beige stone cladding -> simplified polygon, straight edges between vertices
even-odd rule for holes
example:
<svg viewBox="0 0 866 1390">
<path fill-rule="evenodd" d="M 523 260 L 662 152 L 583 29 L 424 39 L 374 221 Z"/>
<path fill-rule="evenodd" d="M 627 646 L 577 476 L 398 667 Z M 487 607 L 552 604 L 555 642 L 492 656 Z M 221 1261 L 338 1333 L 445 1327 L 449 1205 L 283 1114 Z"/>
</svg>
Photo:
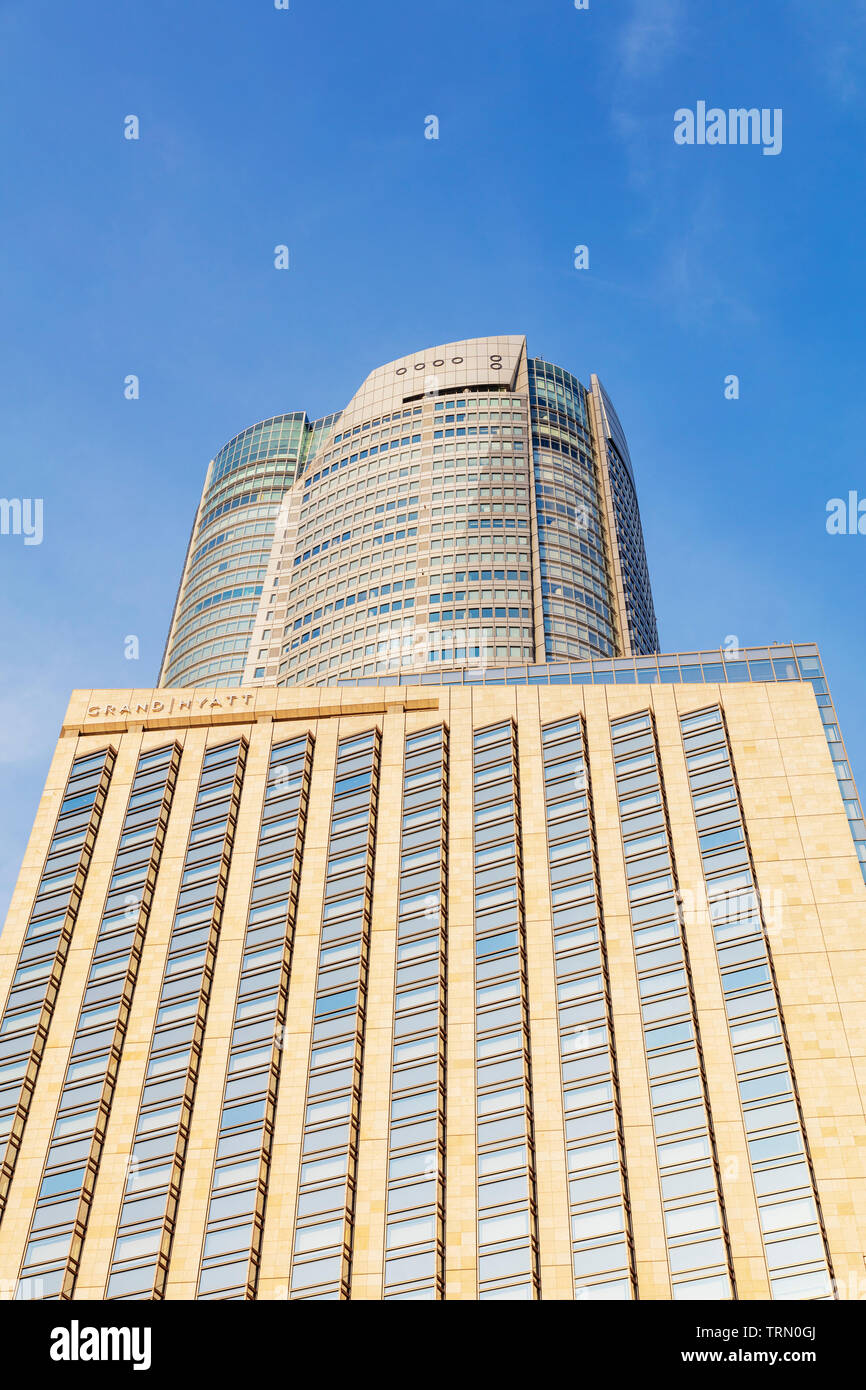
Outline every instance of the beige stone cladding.
<svg viewBox="0 0 866 1390">
<path fill-rule="evenodd" d="M 72 759 L 112 745 L 117 756 L 0 1229 L 0 1295 L 13 1297 L 21 1269 L 136 765 L 140 753 L 179 742 L 180 768 L 113 1096 L 76 1280 L 74 1298 L 104 1298 L 204 752 L 243 737 L 248 749 L 174 1229 L 162 1234 L 167 1299 L 195 1298 L 214 1177 L 214 1162 L 272 746 L 311 733 L 314 746 L 278 1077 L 264 1134 L 270 1163 L 259 1171 L 261 1239 L 247 1285 L 259 1299 L 287 1298 L 299 1219 L 298 1192 L 338 743 L 375 728 L 382 733 L 363 1031 L 359 1124 L 344 1212 L 350 1298 L 382 1299 L 390 1228 L 386 1205 L 400 887 L 404 745 L 407 735 L 445 724 L 449 754 L 444 1236 L 438 1235 L 436 1296 L 469 1301 L 478 1297 L 473 875 L 473 730 L 513 720 L 518 750 L 531 1091 L 528 1098 L 535 1149 L 534 1247 L 538 1297 L 574 1299 L 566 1120 L 557 1005 L 542 735 L 548 725 L 580 716 L 591 777 L 596 866 L 604 932 L 635 1292 L 646 1300 L 672 1297 L 619 814 L 610 721 L 652 711 L 677 872 L 736 1295 L 745 1301 L 770 1297 L 770 1281 L 714 941 L 706 912 L 700 854 L 680 718 L 707 707 L 723 708 L 836 1296 L 864 1297 L 866 1234 L 866 953 L 862 928 L 866 894 L 811 686 L 791 682 L 724 686 L 308 687 L 76 692 L 72 695 L 0 944 L 0 1007 L 7 1001 Z M 394 384 L 373 375 L 369 409 L 383 409 Z"/>
</svg>

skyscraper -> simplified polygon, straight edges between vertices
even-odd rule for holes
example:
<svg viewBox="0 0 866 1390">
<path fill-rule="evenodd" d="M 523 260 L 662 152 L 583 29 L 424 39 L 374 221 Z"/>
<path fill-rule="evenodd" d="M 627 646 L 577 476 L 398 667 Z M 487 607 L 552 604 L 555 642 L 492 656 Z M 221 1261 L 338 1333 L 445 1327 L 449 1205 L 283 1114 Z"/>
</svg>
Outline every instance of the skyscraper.
<svg viewBox="0 0 866 1390">
<path fill-rule="evenodd" d="M 212 462 L 186 562 L 159 689 L 75 692 L 70 702 L 0 947 L 0 1284 L 21 1299 L 826 1300 L 864 1297 L 866 1112 L 862 1091 L 866 826 L 817 646 L 807 643 L 659 655 L 632 470 L 623 433 L 608 397 L 504 337 L 450 345 L 377 369 L 339 417 L 282 416 L 238 435 Z"/>
<path fill-rule="evenodd" d="M 542 662 L 579 657 L 647 654 L 659 648 L 631 459 L 614 407 L 595 375 L 587 389 L 568 370 L 527 355 L 525 338 L 511 336 L 461 341 L 416 353 L 374 370 L 344 410 L 310 426 L 303 415 L 277 417 L 231 440 L 210 466 L 181 584 L 160 681 L 161 685 L 330 684 L 341 677 L 442 669 L 443 665 Z"/>
</svg>

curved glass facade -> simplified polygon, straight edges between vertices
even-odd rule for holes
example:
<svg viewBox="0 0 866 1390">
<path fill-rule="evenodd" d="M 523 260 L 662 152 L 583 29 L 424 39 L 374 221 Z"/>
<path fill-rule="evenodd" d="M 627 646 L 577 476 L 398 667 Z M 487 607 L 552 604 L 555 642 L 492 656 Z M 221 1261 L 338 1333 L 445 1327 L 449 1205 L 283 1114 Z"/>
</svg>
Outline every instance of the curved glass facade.
<svg viewBox="0 0 866 1390">
<path fill-rule="evenodd" d="M 450 343 L 387 364 L 373 371 L 343 411 L 310 425 L 303 413 L 276 417 L 236 436 L 212 462 L 191 545 L 161 679 L 164 685 L 312 684 L 465 665 L 479 667 L 646 654 L 659 647 L 628 449 L 614 410 L 595 376 L 589 389 L 563 368 L 527 354 L 524 337 L 508 336 Z"/>
<path fill-rule="evenodd" d="M 538 543 L 546 660 L 592 656 L 618 655 L 617 622 L 605 536 L 604 507 L 600 492 L 585 388 L 567 370 L 535 358 L 529 364 L 533 438 L 533 468 L 538 526 Z"/>
<path fill-rule="evenodd" d="M 311 424 L 303 411 L 267 419 L 239 433 L 222 448 L 211 463 L 191 539 L 169 639 L 164 657 L 161 680 L 165 685 L 207 685 L 220 687 L 238 684 L 243 669 L 274 536 L 275 521 L 281 502 L 305 459 L 337 417 L 333 415 Z"/>
<path fill-rule="evenodd" d="M 632 652 L 637 656 L 658 651 L 659 643 L 633 470 L 625 436 L 612 402 L 597 377 L 592 376 L 593 401 L 597 422 L 597 437 L 603 446 L 603 467 L 608 478 L 617 564 L 625 626 L 629 634 Z"/>
</svg>

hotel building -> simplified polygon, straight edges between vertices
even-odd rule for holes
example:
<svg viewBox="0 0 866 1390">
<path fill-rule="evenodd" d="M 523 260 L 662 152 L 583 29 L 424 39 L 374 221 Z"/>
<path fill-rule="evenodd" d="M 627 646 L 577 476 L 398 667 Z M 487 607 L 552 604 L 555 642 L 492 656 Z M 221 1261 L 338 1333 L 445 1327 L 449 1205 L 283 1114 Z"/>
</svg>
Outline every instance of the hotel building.
<svg viewBox="0 0 866 1390">
<path fill-rule="evenodd" d="M 579 663 L 581 670 L 454 672 L 448 685 L 79 692 L 72 697 L 0 948 L 0 1280 L 9 1297 L 117 1299 L 815 1299 L 863 1297 L 866 1195 L 864 882 L 835 772 L 836 728 L 824 722 L 826 682 L 814 647 L 745 652 L 735 673 L 719 654 Z"/>
</svg>

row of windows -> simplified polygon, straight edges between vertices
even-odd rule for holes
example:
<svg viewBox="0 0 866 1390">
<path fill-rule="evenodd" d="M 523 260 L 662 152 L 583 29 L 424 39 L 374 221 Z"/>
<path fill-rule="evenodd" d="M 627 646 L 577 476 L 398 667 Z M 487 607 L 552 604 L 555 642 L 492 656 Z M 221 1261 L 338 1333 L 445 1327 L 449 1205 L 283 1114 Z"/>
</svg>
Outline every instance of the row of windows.
<svg viewBox="0 0 866 1390">
<path fill-rule="evenodd" d="M 333 574 L 348 574 L 350 570 L 366 566 L 373 560 L 374 564 L 391 559 L 391 552 L 385 552 L 383 556 L 364 557 L 344 563 L 339 567 L 339 571 L 335 569 L 328 571 L 328 579 Z M 305 676 L 314 676 L 316 673 L 316 667 L 311 667 L 304 665 L 304 667 L 292 667 L 292 681 L 300 681 Z M 485 551 L 484 555 L 480 555 L 480 559 L 490 564 L 495 563 L 501 564 L 506 562 L 506 553 L 502 552 L 490 553 Z M 410 567 L 415 561 L 410 559 L 405 562 L 402 561 L 403 551 L 402 545 L 396 549 L 396 555 L 399 563 L 395 565 L 395 573 L 403 570 L 403 563 L 409 564 Z M 508 555 L 507 560 L 511 563 L 521 563 L 525 564 L 525 556 L 516 557 Z M 435 562 L 442 563 L 442 559 L 448 564 L 448 556 L 435 556 L 431 558 Z M 414 555 L 415 545 L 406 546 L 406 556 Z M 288 612 L 297 612 L 297 606 L 293 607 L 291 605 Z M 371 573 L 370 578 L 377 578 L 378 570 Z M 383 573 L 389 573 L 389 567 L 385 566 Z M 443 542 L 435 541 L 433 545 L 438 546 Z M 327 663 L 320 669 L 323 670 L 327 669 Z M 361 674 L 360 668 L 353 674 Z M 363 575 L 361 575 L 359 582 L 363 582 Z M 485 575 L 491 573 L 491 571 L 484 571 Z M 453 557 L 450 557 L 450 562 L 453 562 Z M 478 571 L 472 571 L 476 576 Z M 406 581 L 408 585 L 410 581 Z"/>
<path fill-rule="evenodd" d="M 516 606 L 503 606 L 489 606 L 483 607 L 448 609 L 436 609 L 431 611 L 428 616 L 428 621 L 432 623 L 446 623 L 470 619 L 499 618 L 528 619 L 532 617 L 531 609 L 527 606 L 522 607 Z M 520 636 L 519 631 L 513 635 Z M 502 636 L 508 635 L 503 631 Z"/>
<path fill-rule="evenodd" d="M 246 491 L 225 501 L 203 514 L 197 529 L 197 537 L 201 537 L 207 528 L 227 512 L 256 505 L 270 504 L 275 511 L 285 495 L 285 486 L 265 487 Z"/>
<path fill-rule="evenodd" d="M 419 475 L 421 464 L 415 462 L 421 455 L 421 441 L 421 434 L 408 434 L 396 437 L 336 460 L 313 476 L 306 478 L 301 496 L 302 510 L 311 499 L 315 508 L 331 503 L 341 493 L 333 490 L 333 481 L 354 485 L 358 490 L 366 476 L 369 484 L 381 486 L 384 482 Z M 325 485 L 322 498 L 306 491 L 315 483 L 344 469 L 349 470 L 342 476 Z M 382 465 L 395 465 L 386 474 Z M 416 421 L 412 427 L 417 429 L 421 423 Z M 383 457 L 390 452 L 388 459 Z M 326 459 L 332 456 L 326 453 Z"/>
<path fill-rule="evenodd" d="M 447 824 L 447 733 L 442 725 L 405 738 L 395 990 L 386 1204 L 384 1295 L 386 1299 L 435 1299 L 443 1294 L 445 985 L 447 941 Z"/>
<path fill-rule="evenodd" d="M 468 458 L 456 454 L 452 456 L 435 457 L 432 461 L 431 474 L 421 482 L 421 489 L 431 488 L 431 498 L 454 497 L 454 488 L 462 484 L 468 485 L 473 493 L 477 488 L 482 498 L 503 498 L 502 484 L 506 489 L 504 496 L 509 498 L 515 495 L 519 498 L 526 498 L 528 494 L 525 484 L 527 480 L 526 468 L 523 458 L 498 458 L 486 455 L 480 458 Z M 431 476 L 441 473 L 449 473 L 454 469 L 454 476 L 441 477 Z M 456 494 L 459 498 L 467 495 L 462 490 Z M 449 489 L 445 494 L 441 492 L 442 487 Z"/>
<path fill-rule="evenodd" d="M 225 532 L 216 539 L 221 540 L 221 549 L 213 551 L 209 542 L 203 549 L 210 553 L 200 555 L 198 561 L 188 566 L 185 575 L 184 601 L 188 602 L 190 596 L 208 577 L 230 569 L 235 572 L 246 566 L 255 565 L 267 568 L 275 526 L 273 521 L 252 523 L 248 526 L 238 526 L 235 533 L 239 535 L 256 531 L 260 533 L 254 538 L 230 540 Z"/>
<path fill-rule="evenodd" d="M 0 1027 L 0 1154 L 4 1155 L 0 1176 L 0 1220 L 5 1210 L 9 1189 L 57 995 L 115 759 L 113 748 L 74 759 L 64 792 Z"/>
<path fill-rule="evenodd" d="M 590 474 L 592 470 L 592 443 L 588 431 L 565 415 L 546 407 L 539 407 L 533 410 L 533 439 L 539 442 L 554 439 L 560 445 L 565 445 L 567 454 L 572 464 Z"/>
<path fill-rule="evenodd" d="M 347 1296 L 354 1223 L 355 1182 L 372 886 L 372 869 L 378 799 L 379 733 L 372 732 L 338 743 L 320 938 L 294 1246 L 291 1268 L 290 1298 L 337 1299 Z"/>
<path fill-rule="evenodd" d="M 204 757 L 155 1019 L 106 1290 L 108 1299 L 161 1299 L 167 1275 L 193 1105 L 227 877 L 246 756 L 246 742 L 241 740 L 207 750 Z"/>
<path fill-rule="evenodd" d="M 220 564 L 214 573 L 201 577 L 185 590 L 183 603 L 185 609 L 191 604 L 197 606 L 199 600 L 205 600 L 217 590 L 221 591 L 226 584 L 239 585 L 262 584 L 266 575 L 266 565 L 257 554 L 241 557 L 241 563 L 235 568 Z M 248 559 L 252 567 L 246 568 Z"/>
<path fill-rule="evenodd" d="M 516 408 L 523 405 L 523 397 L 514 396 L 510 394 L 488 398 L 471 397 L 467 400 L 451 401 L 437 400 L 433 406 L 435 412 L 467 408 L 473 411 L 480 409 L 508 407 L 509 403 Z M 412 407 L 363 423 L 334 436 L 333 444 L 337 444 L 343 440 L 357 436 L 372 428 L 422 414 L 422 406 Z"/>
<path fill-rule="evenodd" d="M 219 616 L 215 614 L 212 621 L 204 625 L 181 642 L 172 645 L 170 659 L 172 667 L 180 665 L 183 657 L 192 657 L 197 654 L 195 649 L 202 650 L 207 654 L 218 649 L 219 645 L 218 639 L 228 635 L 230 641 L 236 641 L 247 647 L 254 624 L 254 616 L 244 619 L 220 621 Z"/>
<path fill-rule="evenodd" d="M 419 495 L 409 495 L 372 505 L 372 498 L 365 507 L 365 499 L 355 495 L 352 499 L 327 511 L 322 517 L 311 515 L 299 525 L 297 533 L 297 546 L 306 546 L 324 539 L 334 530 L 342 529 L 350 520 L 358 532 L 364 519 L 370 523 L 364 529 L 363 534 L 382 529 L 387 525 L 418 521 Z"/>
<path fill-rule="evenodd" d="M 527 585 L 531 573 L 527 570 L 508 569 L 464 570 L 440 572 L 437 568 L 431 572 L 429 583 L 432 591 L 443 586 L 446 590 L 465 583 L 476 584 L 480 582 L 507 582 L 510 586 L 519 583 Z M 444 601 L 450 601 L 452 594 L 442 595 Z"/>
<path fill-rule="evenodd" d="M 249 645 L 252 622 L 251 620 L 244 635 L 203 644 L 185 658 L 183 662 L 172 666 L 166 673 L 166 683 L 185 684 L 187 671 L 191 674 L 197 670 L 203 671 L 207 669 L 243 669 Z M 222 661 L 210 663 L 210 658 L 222 657 Z M 195 685 L 197 679 L 193 676 L 189 684 Z"/>
<path fill-rule="evenodd" d="M 327 670 L 338 667 L 342 662 L 343 666 L 357 661 L 357 657 L 363 657 L 364 653 L 360 651 L 355 657 L 352 652 L 341 653 L 335 660 L 333 656 L 328 662 L 322 663 L 318 658 L 326 653 L 319 652 L 301 653 L 300 648 L 293 660 L 300 660 L 303 664 L 303 669 L 292 669 L 292 676 L 293 680 L 302 680 L 302 678 L 316 678 L 321 676 Z M 322 499 L 322 505 L 328 506 L 332 506 L 332 498 Z M 310 665 L 311 657 L 316 656 L 317 662 Z M 360 488 L 366 488 L 366 484 L 361 481 Z M 341 492 L 345 492 L 345 486 L 341 486 Z M 341 485 L 345 475 L 341 474 Z M 375 478 L 374 482 L 380 482 L 379 478 Z M 350 473 L 347 478 L 350 482 Z M 322 671 L 317 669 L 322 666 Z M 375 655 L 375 653 L 370 653 L 370 655 Z M 435 656 L 438 657 L 438 651 Z M 331 469 L 327 471 L 335 471 Z"/>
<path fill-rule="evenodd" d="M 308 598 L 300 597 L 297 602 L 290 601 L 276 616 L 275 633 L 282 633 L 282 639 L 321 619 L 327 619 L 333 614 L 335 623 L 339 614 L 347 627 L 361 620 L 363 606 L 372 600 L 386 599 L 390 603 L 396 598 L 410 606 L 408 601 L 414 598 L 416 578 L 404 577 L 405 561 L 370 569 L 370 556 L 363 560 L 357 559 L 328 571 L 319 587 L 319 598 L 324 600 L 311 609 Z M 352 591 L 347 593 L 348 575 L 352 574 Z M 272 621 L 276 614 L 270 612 L 265 620 Z M 263 638 L 269 636 L 271 628 L 262 633 Z"/>
<path fill-rule="evenodd" d="M 367 589 L 360 589 L 355 593 L 309 610 L 305 615 L 294 620 L 291 630 L 295 631 L 333 613 L 342 613 L 344 617 L 349 616 L 356 622 L 359 616 L 346 611 L 366 604 L 374 599 L 387 598 L 387 603 L 373 607 L 372 614 L 378 611 L 389 612 L 392 602 L 397 609 L 403 607 L 404 597 L 406 607 L 412 607 L 413 600 L 405 596 L 404 591 L 415 590 L 415 580 L 410 578 L 405 581 L 396 579 L 392 582 L 372 586 Z"/>
<path fill-rule="evenodd" d="M 192 551 L 188 564 L 188 573 L 192 574 L 213 550 L 228 545 L 230 554 L 247 545 L 255 546 L 257 542 L 251 538 L 256 537 L 262 538 L 257 544 L 268 544 L 267 538 L 273 536 L 273 524 L 268 519 L 247 524 L 233 525 L 228 529 L 216 534 Z"/>
<path fill-rule="evenodd" d="M 723 716 L 719 706 L 680 719 L 714 938 L 738 1083 L 766 1260 L 773 1298 L 833 1298 L 818 1205 L 789 1060 L 763 916 L 758 898 Z"/>
<path fill-rule="evenodd" d="M 750 649 L 749 660 L 727 660 L 720 650 L 711 662 L 709 653 L 692 653 L 675 656 L 599 659 L 582 659 L 571 665 L 556 663 L 535 664 L 506 670 L 492 669 L 481 672 L 469 671 L 464 682 L 461 670 L 450 672 L 448 684 L 582 685 L 645 684 L 707 684 L 804 680 L 814 685 L 812 670 L 819 664 L 814 656 L 800 655 L 799 663 L 791 658 L 789 647 L 781 647 L 790 654 L 783 658 L 766 659 L 766 649 L 753 649 L 762 652 L 762 656 L 753 658 Z M 839 779 L 851 779 L 851 771 L 839 739 L 838 725 L 824 726 Z M 420 683 L 441 684 L 440 676 L 420 675 Z"/>
<path fill-rule="evenodd" d="M 584 584 L 592 592 L 603 597 L 608 593 L 608 580 L 603 558 L 597 554 L 595 562 L 587 549 L 586 555 L 581 551 L 579 542 L 559 536 L 549 538 L 545 548 L 550 563 L 541 563 L 542 580 L 550 579 L 550 594 L 557 594 L 557 585 L 573 586 L 579 583 Z M 579 596 L 579 591 L 574 588 L 574 595 Z"/>
<path fill-rule="evenodd" d="M 263 1223 L 270 1168 L 274 1116 L 280 1079 L 282 1034 L 289 983 L 297 899 L 313 751 L 312 737 L 307 736 L 274 746 L 270 758 L 237 994 L 197 1291 L 198 1298 L 239 1299 L 255 1296 Z"/>
<path fill-rule="evenodd" d="M 528 517 L 513 515 L 517 509 L 509 506 L 500 513 L 492 508 L 475 508 L 481 515 L 470 514 L 465 520 L 460 508 L 456 508 L 458 519 L 431 523 L 429 529 L 431 539 L 445 538 L 465 543 L 467 533 L 476 530 L 482 531 L 523 529 L 528 531 L 529 525 Z M 469 540 L 476 541 L 476 536 L 469 536 Z M 493 515 L 485 515 L 485 511 L 491 511 Z M 498 543 L 500 537 L 491 538 Z M 446 515 L 450 514 L 446 508 Z"/>
<path fill-rule="evenodd" d="M 516 731 L 511 720 L 476 733 L 473 737 L 476 1087 L 478 1289 L 480 1299 L 510 1300 L 533 1299 L 538 1295 L 538 1264 L 532 1100 L 530 1087 L 525 925 Z"/>
<path fill-rule="evenodd" d="M 247 492 L 262 486 L 269 487 L 280 486 L 285 490 L 291 486 L 296 472 L 296 451 L 282 450 L 246 464 L 238 476 L 227 478 L 212 478 L 204 491 L 201 511 L 207 516 L 215 506 L 243 492 Z"/>
<path fill-rule="evenodd" d="M 630 471 L 609 441 L 607 451 L 608 471 L 612 491 L 619 557 L 623 579 L 632 648 L 638 655 L 658 651 L 658 635 L 638 504 Z"/>
<path fill-rule="evenodd" d="M 244 463 L 254 460 L 301 449 L 316 427 L 308 422 L 304 412 L 296 412 L 272 418 L 249 427 L 231 440 L 219 451 L 214 460 L 213 480 L 217 480 L 225 473 Z"/>
<path fill-rule="evenodd" d="M 73 1294 L 110 1112 L 162 849 L 180 758 L 180 747 L 173 745 L 139 756 L 96 939 L 19 1278 L 17 1297 L 70 1298 Z"/>
<path fill-rule="evenodd" d="M 414 448 L 410 453 L 390 461 L 397 465 L 387 471 L 374 461 L 353 468 L 344 476 L 336 480 L 340 485 L 329 484 L 319 491 L 293 495 L 292 502 L 298 513 L 298 526 L 306 526 L 313 520 L 321 522 L 352 512 L 358 507 L 379 505 L 385 510 L 396 511 L 398 500 L 402 506 L 406 506 L 409 492 L 415 493 L 421 485 L 420 477 L 421 465 L 410 460 L 420 457 L 420 450 Z"/>
<path fill-rule="evenodd" d="M 328 466 L 307 479 L 305 486 L 309 487 L 334 471 L 356 461 L 389 450 L 421 443 L 421 434 L 408 433 L 421 427 L 422 406 L 414 406 L 353 427 L 334 437 L 333 443 L 342 446 L 323 455 L 323 463 L 335 459 Z M 503 397 L 498 400 L 438 401 L 434 403 L 433 411 L 427 410 L 426 425 L 457 424 L 456 411 L 468 412 L 481 434 L 486 434 L 491 421 L 504 421 L 519 426 L 523 425 L 522 398 Z M 336 457 L 345 450 L 350 439 L 354 448 L 365 442 L 369 447 L 358 454 Z M 482 405 L 496 407 L 492 413 L 489 408 L 479 409 Z M 371 430 L 375 431 L 366 439 L 360 438 Z M 515 407 L 513 414 L 508 408 L 510 401 Z M 465 412 L 460 421 L 467 419 Z M 465 429 L 457 432 L 465 435 Z"/>
<path fill-rule="evenodd" d="M 351 668 L 351 676 L 358 677 L 390 672 L 396 675 L 401 669 L 415 671 L 423 664 L 451 663 L 455 660 L 473 662 L 478 670 L 489 660 L 518 662 L 526 660 L 533 650 L 529 634 L 524 646 L 492 645 L 494 632 L 479 630 L 464 635 L 459 632 L 446 634 L 447 644 L 440 650 L 431 646 L 425 650 L 423 660 L 419 661 L 417 644 L 409 638 L 378 639 L 315 661 L 305 668 L 288 672 L 289 661 L 281 663 L 279 684 L 317 683 L 342 684 L 339 673 L 351 661 L 358 663 L 366 656 L 369 660 Z M 264 676 L 264 668 L 256 668 L 256 676 Z M 419 677 L 403 678 L 408 683 L 415 683 Z M 323 647 L 310 654 L 317 657 L 324 651 Z"/>
<path fill-rule="evenodd" d="M 346 429 L 341 433 L 334 435 L 331 445 L 343 444 L 342 450 L 333 449 L 323 455 L 323 461 L 328 462 L 331 458 L 344 451 L 348 440 L 354 440 L 374 428 L 378 430 L 381 426 L 389 425 L 389 429 L 382 431 L 383 435 L 399 434 L 410 428 L 415 429 L 421 427 L 418 418 L 422 415 L 422 406 L 413 406 L 360 424 Z M 309 486 L 328 474 L 329 469 L 325 468 L 306 480 L 305 486 Z"/>
<path fill-rule="evenodd" d="M 237 686 L 242 683 L 242 675 L 247 659 L 246 653 L 240 653 L 233 656 L 193 663 L 173 673 L 170 681 L 165 683 L 178 688 L 193 688 L 206 683 L 210 687 L 216 688 L 227 685 Z M 233 672 L 233 676 L 220 679 L 216 678 L 216 673 Z"/>
<path fill-rule="evenodd" d="M 370 515 L 382 515 L 417 504 L 420 481 L 420 464 L 380 475 L 374 472 L 365 478 L 367 468 L 357 470 L 357 479 L 354 471 L 340 482 L 344 484 L 335 490 L 327 488 L 318 493 L 307 493 L 300 500 L 299 534 L 313 525 L 322 525 L 338 518 L 344 513 L 354 513 L 359 508 L 367 508 Z M 398 480 L 389 483 L 391 476 Z"/>
<path fill-rule="evenodd" d="M 483 424 L 469 425 L 460 423 L 460 416 L 450 415 L 433 421 L 434 425 L 447 426 L 443 428 L 434 428 L 433 440 L 454 439 L 459 440 L 480 437 L 504 438 L 510 440 L 512 433 L 515 437 L 514 444 L 515 452 L 521 452 L 523 444 L 523 428 L 521 416 L 514 416 L 515 420 L 521 420 L 521 424 Z M 504 441 L 501 448 L 510 450 L 511 444 Z M 505 415 L 502 419 L 509 420 L 513 417 Z"/>
<path fill-rule="evenodd" d="M 597 876 L 597 855 L 582 720 L 578 718 L 547 726 L 542 734 L 546 814 L 562 1082 L 575 1297 L 592 1300 L 628 1300 L 634 1296 L 635 1277 L 607 963 L 607 956 Z"/>
<path fill-rule="evenodd" d="M 532 358 L 528 363 L 530 378 L 532 404 L 545 403 L 575 419 L 586 428 L 588 426 L 584 388 L 577 378 L 560 367 L 539 358 Z"/>
<path fill-rule="evenodd" d="M 194 644 L 199 640 L 199 633 L 205 633 L 214 624 L 222 622 L 239 615 L 248 615 L 254 617 L 258 609 L 258 601 L 255 595 L 247 596 L 248 602 L 235 602 L 231 595 L 232 591 L 227 591 L 219 605 L 212 606 L 219 607 L 220 611 L 211 612 L 200 618 L 195 612 L 186 614 L 179 610 L 179 614 L 173 636 L 173 641 L 184 641 L 189 638 Z"/>
<path fill-rule="evenodd" d="M 673 1299 L 731 1299 L 733 1280 L 686 943 L 682 930 L 678 889 L 652 717 L 647 713 L 612 722 L 611 731 L 645 1051 L 649 1075 L 657 1161 L 661 1182 L 667 1254 Z"/>
<path fill-rule="evenodd" d="M 221 606 L 228 602 L 236 599 L 260 597 L 262 592 L 262 583 L 241 585 L 228 589 L 222 589 L 205 599 L 194 605 L 191 617 L 202 611 L 213 606 Z"/>
<path fill-rule="evenodd" d="M 585 537 L 589 534 L 585 530 L 571 531 L 566 528 L 547 528 L 540 526 L 539 531 L 539 547 L 543 559 L 547 559 L 552 567 L 549 577 L 572 583 L 588 565 L 590 573 L 599 577 L 606 583 L 605 556 L 601 544 L 588 539 L 578 539 L 578 535 Z"/>
</svg>

